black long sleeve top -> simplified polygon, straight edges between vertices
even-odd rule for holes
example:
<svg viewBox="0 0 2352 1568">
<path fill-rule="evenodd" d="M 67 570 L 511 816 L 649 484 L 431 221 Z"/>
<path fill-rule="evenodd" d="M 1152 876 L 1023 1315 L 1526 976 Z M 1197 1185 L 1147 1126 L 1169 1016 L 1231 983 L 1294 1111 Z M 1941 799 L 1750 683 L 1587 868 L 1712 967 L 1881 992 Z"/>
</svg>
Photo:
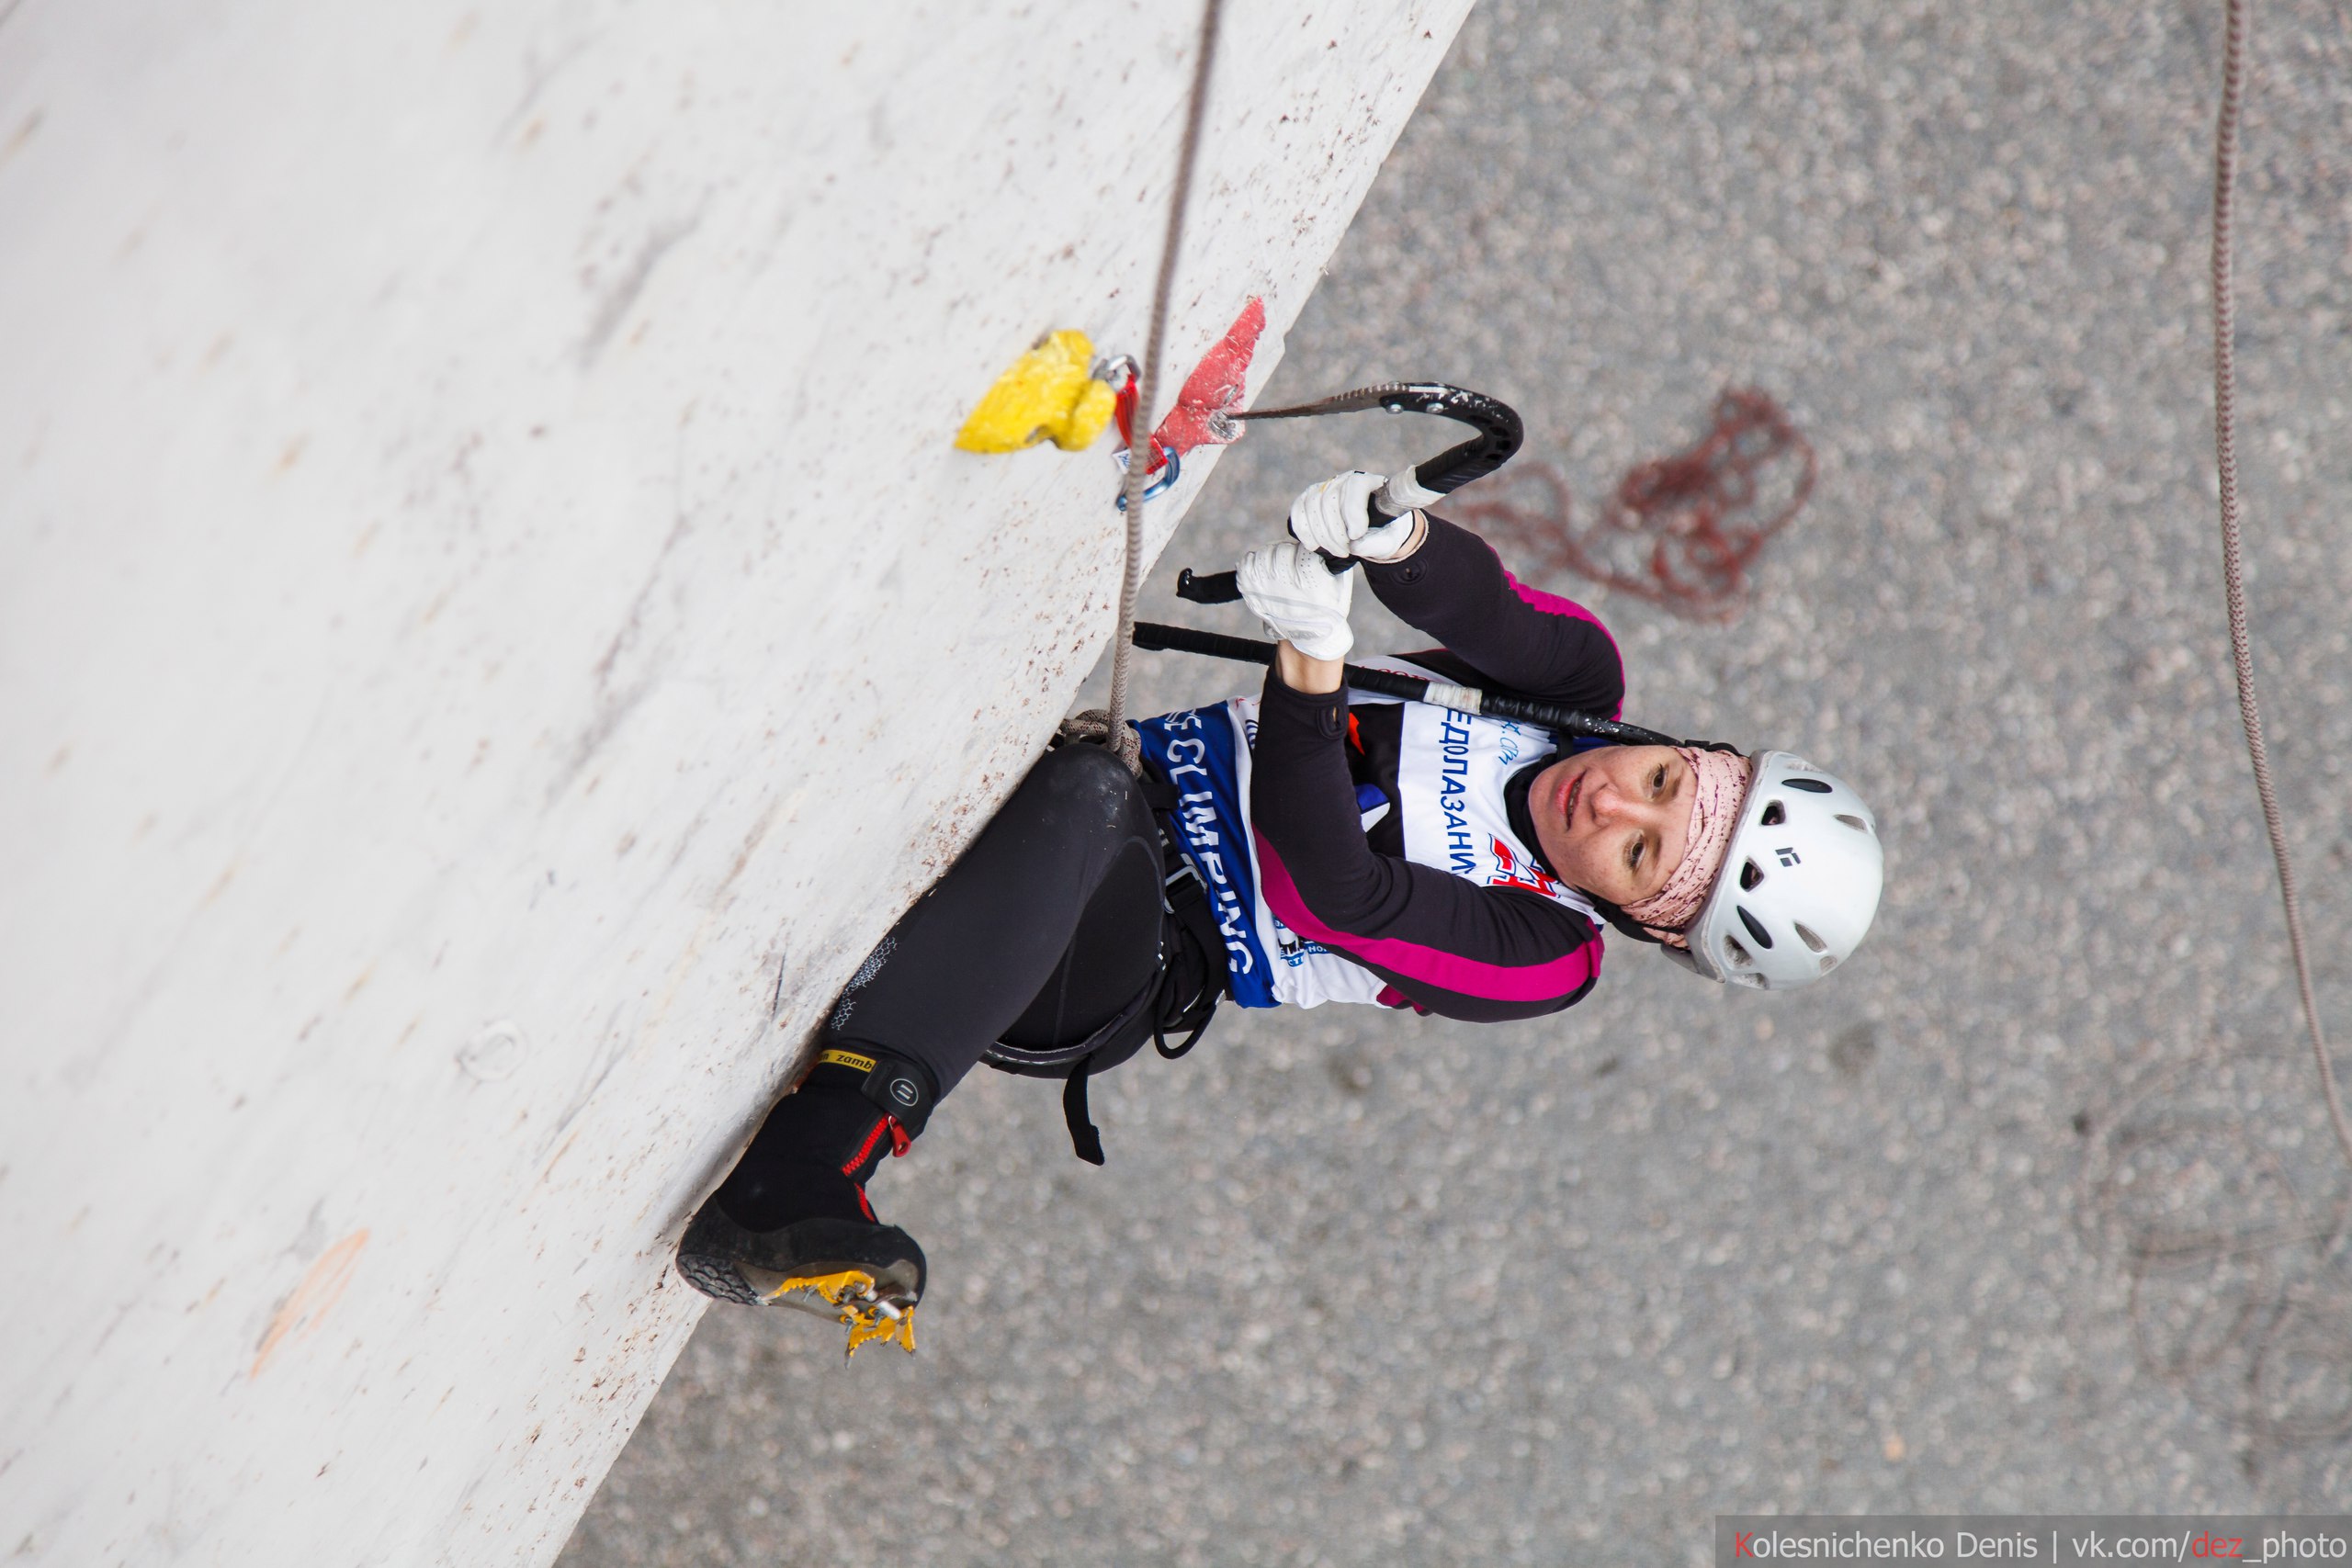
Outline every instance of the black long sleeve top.
<svg viewBox="0 0 2352 1568">
<path fill-rule="evenodd" d="M 1498 838 L 1475 875 L 1406 858 L 1398 813 L 1365 827 L 1368 789 L 1397 799 L 1399 705 L 1348 703 L 1346 694 L 1297 693 L 1269 671 L 1254 742 L 1250 808 L 1267 905 L 1292 929 L 1374 970 L 1387 984 L 1381 999 L 1462 1019 L 1489 1021 L 1549 1014 L 1578 1001 L 1596 980 L 1602 944 L 1597 921 L 1567 899 L 1542 860 L 1524 806 L 1527 784 L 1546 756 L 1518 758 L 1504 784 L 1518 849 Z M 1396 615 L 1442 646 L 1410 660 L 1461 682 L 1511 688 L 1613 717 L 1625 693 L 1621 658 L 1605 627 L 1583 606 L 1521 585 L 1476 535 L 1430 516 L 1424 543 L 1405 561 L 1364 565 L 1373 591 Z"/>
</svg>

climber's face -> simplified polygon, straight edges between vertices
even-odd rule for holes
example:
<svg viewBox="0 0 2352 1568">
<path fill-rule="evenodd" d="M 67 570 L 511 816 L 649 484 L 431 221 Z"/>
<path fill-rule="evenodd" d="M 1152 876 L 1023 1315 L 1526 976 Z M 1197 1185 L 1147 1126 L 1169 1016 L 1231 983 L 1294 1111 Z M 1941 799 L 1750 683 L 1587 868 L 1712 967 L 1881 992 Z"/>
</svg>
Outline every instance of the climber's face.
<svg viewBox="0 0 2352 1568">
<path fill-rule="evenodd" d="M 1565 881 L 1623 908 L 1657 894 L 1680 863 L 1686 851 L 1695 795 L 1690 767 L 1675 749 L 1660 746 L 1605 746 L 1566 756 L 1537 774 L 1527 799 L 1542 852 Z"/>
</svg>

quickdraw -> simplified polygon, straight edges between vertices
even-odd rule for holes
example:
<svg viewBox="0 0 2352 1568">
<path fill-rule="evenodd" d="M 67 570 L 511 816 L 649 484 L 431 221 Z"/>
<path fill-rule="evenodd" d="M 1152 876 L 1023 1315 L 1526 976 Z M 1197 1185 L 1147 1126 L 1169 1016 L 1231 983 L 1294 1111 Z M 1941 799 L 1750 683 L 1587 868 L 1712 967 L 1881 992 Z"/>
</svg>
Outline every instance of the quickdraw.
<svg viewBox="0 0 2352 1568">
<path fill-rule="evenodd" d="M 1131 355 L 1119 355 L 1096 364 L 1093 378 L 1112 387 L 1114 400 L 1114 415 L 1123 448 L 1114 457 L 1123 471 L 1132 462 L 1138 380 L 1137 364 Z M 1182 479 L 1182 455 L 1163 443 L 1156 434 L 1148 440 L 1147 485 L 1142 497 L 1147 502 L 1158 498 Z M 1128 504 L 1124 489 L 1114 499 L 1114 508 L 1124 513 Z"/>
</svg>

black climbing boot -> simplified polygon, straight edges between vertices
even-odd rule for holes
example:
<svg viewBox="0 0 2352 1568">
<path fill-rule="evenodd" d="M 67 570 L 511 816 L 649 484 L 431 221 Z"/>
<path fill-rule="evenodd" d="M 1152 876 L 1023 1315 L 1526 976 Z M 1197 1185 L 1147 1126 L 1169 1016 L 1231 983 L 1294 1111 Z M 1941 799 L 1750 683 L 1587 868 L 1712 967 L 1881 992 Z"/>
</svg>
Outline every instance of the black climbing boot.
<svg viewBox="0 0 2352 1568">
<path fill-rule="evenodd" d="M 936 1094 L 923 1067 L 861 1046 L 828 1047 L 799 1089 L 778 1103 L 729 1177 L 690 1223 L 679 1248 L 678 1271 L 695 1288 L 719 1300 L 749 1304 L 788 1304 L 847 1325 L 850 1354 L 869 1341 L 894 1340 L 913 1350 L 912 1312 L 923 1292 L 927 1266 L 922 1249 L 903 1230 L 879 1223 L 864 1186 L 883 1157 L 902 1153 L 924 1124 Z"/>
</svg>

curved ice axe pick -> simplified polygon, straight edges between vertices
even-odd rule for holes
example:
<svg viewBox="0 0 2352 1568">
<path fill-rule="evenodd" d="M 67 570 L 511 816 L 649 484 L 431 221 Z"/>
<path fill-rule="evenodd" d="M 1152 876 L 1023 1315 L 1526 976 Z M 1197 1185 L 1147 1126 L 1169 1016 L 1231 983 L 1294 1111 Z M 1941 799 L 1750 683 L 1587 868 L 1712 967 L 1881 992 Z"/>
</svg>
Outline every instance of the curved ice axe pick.
<svg viewBox="0 0 2352 1568">
<path fill-rule="evenodd" d="M 1475 437 L 1393 477 L 1369 502 L 1376 525 L 1433 502 L 1444 495 L 1497 469 L 1517 451 L 1524 436 L 1521 418 L 1510 406 L 1487 395 L 1446 384 L 1396 382 L 1365 387 L 1301 405 L 1232 413 L 1224 417 L 1242 421 L 1302 418 L 1381 408 L 1389 412 L 1433 414 L 1467 424 L 1478 433 Z M 1188 569 L 1181 572 L 1175 592 L 1182 599 L 1200 604 L 1232 603 L 1240 597 L 1233 571 L 1198 575 Z M 1334 574 L 1357 565 L 1353 558 L 1323 556 Z"/>
</svg>

